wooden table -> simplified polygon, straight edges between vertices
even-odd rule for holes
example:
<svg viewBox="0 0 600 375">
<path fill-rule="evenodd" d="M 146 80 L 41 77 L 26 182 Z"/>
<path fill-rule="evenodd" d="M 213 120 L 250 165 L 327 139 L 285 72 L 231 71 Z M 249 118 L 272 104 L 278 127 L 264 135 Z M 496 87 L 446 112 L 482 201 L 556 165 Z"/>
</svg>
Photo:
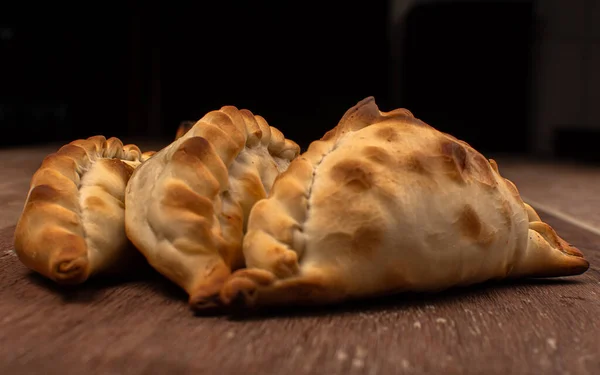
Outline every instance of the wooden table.
<svg viewBox="0 0 600 375">
<path fill-rule="evenodd" d="M 523 196 L 538 208 L 542 217 L 568 241 L 580 248 L 591 262 L 591 269 L 582 276 L 549 280 L 527 280 L 511 283 L 492 283 L 430 295 L 406 295 L 316 310 L 276 311 L 269 315 L 240 320 L 219 316 L 193 316 L 186 304 L 186 296 L 177 288 L 154 273 L 116 281 L 92 281 L 78 288 L 62 289 L 25 269 L 11 251 L 14 225 L 20 213 L 31 175 L 45 155 L 57 147 L 0 150 L 0 374 L 396 374 L 600 374 L 600 198 L 596 192 L 600 184 L 600 168 L 561 164 L 554 165 L 499 159 L 501 172 L 516 183 Z"/>
</svg>

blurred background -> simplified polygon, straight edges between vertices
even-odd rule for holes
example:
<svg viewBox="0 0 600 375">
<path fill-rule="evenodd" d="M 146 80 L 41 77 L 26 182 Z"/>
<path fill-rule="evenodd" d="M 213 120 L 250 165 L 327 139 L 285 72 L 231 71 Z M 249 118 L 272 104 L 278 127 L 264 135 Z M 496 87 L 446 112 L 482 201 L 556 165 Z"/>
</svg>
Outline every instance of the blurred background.
<svg viewBox="0 0 600 375">
<path fill-rule="evenodd" d="M 114 6 L 85 3 L 62 5 L 4 1 L 0 6 L 0 148 L 68 141 L 97 134 L 119 137 L 126 142 L 171 141 L 181 120 L 196 120 L 209 111 L 228 105 L 251 109 L 304 147 L 334 126 L 348 108 L 367 96 L 373 96 L 382 111 L 405 107 L 430 125 L 459 137 L 484 153 L 600 162 L 600 113 L 593 105 L 600 101 L 600 1 L 589 0 L 495 1 L 373 0 L 360 2 L 198 1 L 188 4 L 165 2 L 159 5 L 130 1 Z"/>
</svg>

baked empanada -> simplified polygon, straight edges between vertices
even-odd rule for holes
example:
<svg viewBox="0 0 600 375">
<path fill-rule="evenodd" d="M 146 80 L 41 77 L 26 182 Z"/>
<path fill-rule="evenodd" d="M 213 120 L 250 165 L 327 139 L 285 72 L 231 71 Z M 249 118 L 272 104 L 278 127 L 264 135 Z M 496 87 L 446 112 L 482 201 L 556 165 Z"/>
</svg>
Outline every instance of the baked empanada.
<svg viewBox="0 0 600 375">
<path fill-rule="evenodd" d="M 209 112 L 184 134 L 137 169 L 130 180 L 126 191 L 126 229 L 128 237 L 156 270 L 188 292 L 190 305 L 196 308 L 212 307 L 218 304 L 220 287 L 233 270 L 243 266 L 242 241 L 247 216 L 255 202 L 267 196 L 274 180 L 300 152 L 298 144 L 284 138 L 281 132 L 268 124 L 261 116 L 256 116 L 247 110 L 239 110 L 231 105 Z"/>
<path fill-rule="evenodd" d="M 581 252 L 561 239 L 549 225 L 543 222 L 531 207 L 523 202 L 515 186 L 501 176 L 494 160 L 488 160 L 466 143 L 439 131 L 417 119 L 408 110 L 400 109 L 389 112 L 380 112 L 373 98 L 367 98 L 346 112 L 339 124 L 292 162 L 274 183 L 269 197 L 256 203 L 250 215 L 243 246 L 247 269 L 235 271 L 222 288 L 221 297 L 224 305 L 259 306 L 290 304 L 323 304 L 406 291 L 435 291 L 497 279 L 527 277 L 548 277 L 574 275 L 585 272 L 589 266 Z"/>
<path fill-rule="evenodd" d="M 47 156 L 33 176 L 24 207 L 15 230 L 15 251 L 22 263 L 31 269 L 60 284 L 75 284 L 82 283 L 94 274 L 115 272 L 123 269 L 137 252 L 126 239 L 124 221 L 124 195 L 126 185 L 134 169 L 154 153 L 142 153 L 136 145 L 123 145 L 120 139 L 95 136 L 74 141 L 62 147 L 57 152 Z"/>
</svg>

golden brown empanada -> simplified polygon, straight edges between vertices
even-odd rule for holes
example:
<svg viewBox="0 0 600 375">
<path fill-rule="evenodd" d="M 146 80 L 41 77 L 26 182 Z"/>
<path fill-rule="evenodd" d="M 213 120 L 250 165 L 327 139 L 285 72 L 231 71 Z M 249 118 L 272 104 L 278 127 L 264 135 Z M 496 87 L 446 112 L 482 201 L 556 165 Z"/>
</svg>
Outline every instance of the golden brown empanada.
<svg viewBox="0 0 600 375">
<path fill-rule="evenodd" d="M 76 140 L 62 147 L 57 152 L 47 156 L 33 176 L 24 207 L 15 231 L 15 251 L 21 261 L 29 268 L 58 283 L 65 284 L 77 284 L 87 280 L 92 274 L 107 273 L 122 269 L 136 252 L 126 238 L 124 223 L 124 195 L 126 185 L 134 169 L 154 153 L 142 153 L 136 145 L 123 145 L 120 139 L 95 136 L 87 139 Z"/>
<path fill-rule="evenodd" d="M 220 293 L 224 304 L 236 302 L 244 306 L 258 306 L 290 304 L 322 304 L 405 291 L 439 291 L 450 287 L 473 284 L 492 279 L 577 275 L 586 271 L 589 265 L 579 250 L 563 241 L 549 225 L 541 221 L 533 209 L 522 201 L 515 186 L 499 174 L 496 163 L 485 158 L 466 143 L 439 131 L 415 118 L 408 110 L 402 109 L 381 113 L 372 98 L 367 98 L 348 111 L 337 126 L 318 141 L 312 143 L 307 152 L 296 158 L 274 184 L 269 197 L 256 203 L 250 215 L 243 248 L 247 269 L 236 271 L 228 280 Z"/>
<path fill-rule="evenodd" d="M 249 110 L 239 110 L 230 105 L 204 115 L 191 129 L 136 170 L 128 184 L 126 196 L 126 230 L 129 238 L 155 269 L 189 293 L 191 307 L 203 308 L 214 306 L 219 299 L 220 288 L 232 270 L 244 266 L 241 243 L 247 216 L 255 202 L 267 196 L 274 180 L 299 153 L 299 145 L 285 138 L 280 131 L 268 125 L 262 117 L 253 115 Z"/>
</svg>

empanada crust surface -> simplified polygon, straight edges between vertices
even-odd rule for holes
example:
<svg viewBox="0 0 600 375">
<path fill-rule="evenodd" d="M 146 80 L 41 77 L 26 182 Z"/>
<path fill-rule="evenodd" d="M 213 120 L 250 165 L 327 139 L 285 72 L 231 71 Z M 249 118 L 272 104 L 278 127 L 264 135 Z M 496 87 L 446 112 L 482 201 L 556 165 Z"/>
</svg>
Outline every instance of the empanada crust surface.
<svg viewBox="0 0 600 375">
<path fill-rule="evenodd" d="M 299 153 L 299 145 L 285 138 L 281 132 L 268 124 L 261 116 L 256 116 L 247 110 L 239 110 L 232 106 L 226 106 L 217 111 L 209 112 L 193 126 L 178 133 L 176 140 L 135 171 L 127 187 L 126 202 L 126 225 L 127 235 L 154 268 L 189 293 L 190 306 L 199 308 L 212 307 L 218 304 L 220 288 L 232 270 L 243 267 L 242 240 L 248 215 L 255 202 L 267 196 L 275 179 Z"/>
<path fill-rule="evenodd" d="M 125 234 L 124 217 L 124 197 L 126 185 L 134 169 L 152 156 L 153 152 L 142 153 L 136 145 L 123 145 L 119 139 L 96 136 L 85 139 L 73 141 L 46 157 L 32 178 L 24 207 L 15 230 L 15 251 L 21 261 L 29 268 L 58 283 L 65 284 L 79 284 L 95 274 L 122 271 L 136 254 Z"/>
<path fill-rule="evenodd" d="M 586 271 L 589 265 L 579 250 L 562 240 L 548 224 L 544 223 L 530 206 L 523 202 L 514 184 L 500 175 L 496 162 L 487 159 L 467 144 L 420 121 L 405 108 L 381 113 L 372 98 L 367 98 L 348 111 L 337 126 L 311 145 L 308 151 L 296 158 L 274 184 L 269 197 L 258 202 L 251 212 L 243 245 L 247 269 L 237 271 L 229 278 L 221 292 L 222 301 L 227 305 L 236 302 L 248 306 L 295 304 L 326 304 L 351 299 L 409 291 L 436 291 L 495 279 L 576 275 Z"/>
</svg>

